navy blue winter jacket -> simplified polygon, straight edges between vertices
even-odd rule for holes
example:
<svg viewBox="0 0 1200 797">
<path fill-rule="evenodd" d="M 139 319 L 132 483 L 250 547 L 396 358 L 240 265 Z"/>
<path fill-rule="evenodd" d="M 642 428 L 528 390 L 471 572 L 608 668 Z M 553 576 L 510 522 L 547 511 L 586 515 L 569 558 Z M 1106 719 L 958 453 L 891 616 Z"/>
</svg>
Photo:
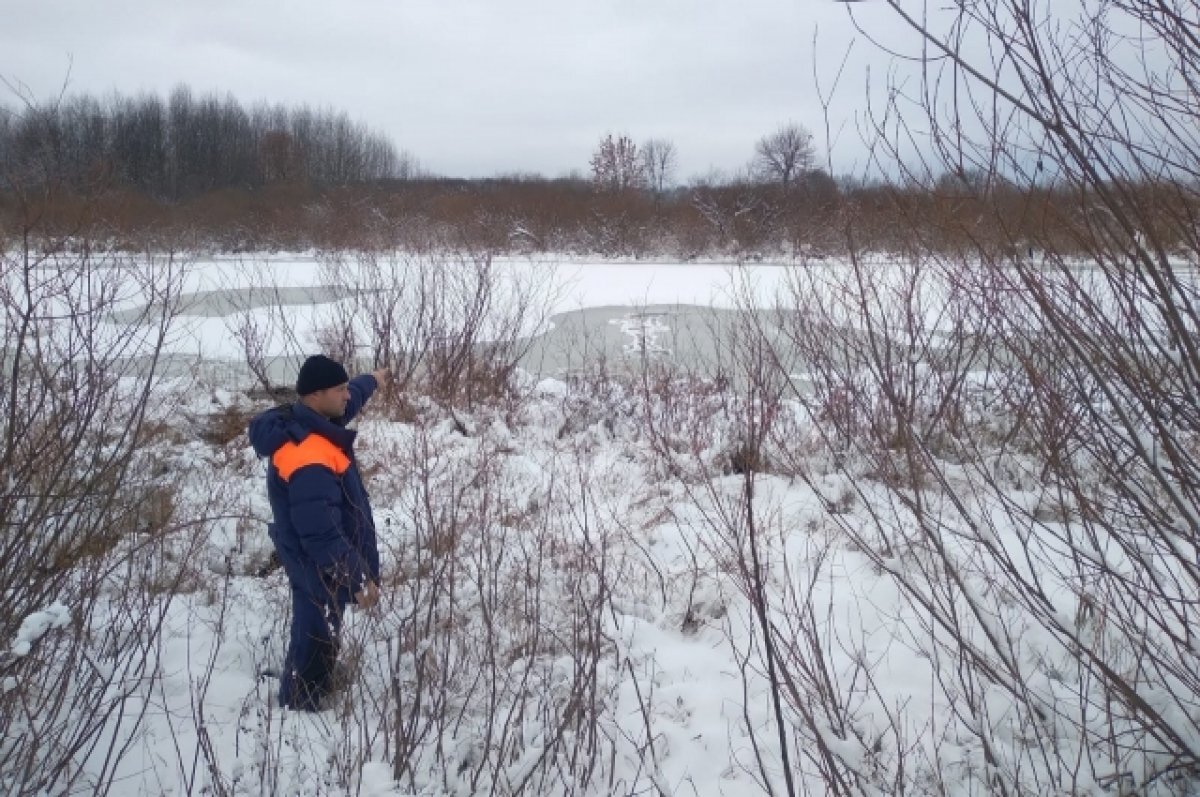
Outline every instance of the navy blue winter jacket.
<svg viewBox="0 0 1200 797">
<path fill-rule="evenodd" d="M 342 417 L 330 420 L 298 402 L 289 407 L 275 408 L 256 416 L 249 425 L 249 438 L 258 456 L 271 458 L 267 476 L 268 495 L 275 518 L 268 530 L 293 587 L 320 599 L 335 595 L 340 604 L 349 602 L 367 579 L 379 581 L 379 555 L 369 499 L 355 459 L 353 445 L 357 432 L 345 428 L 375 391 L 377 384 L 372 375 L 361 375 L 349 381 L 350 400 Z"/>
</svg>

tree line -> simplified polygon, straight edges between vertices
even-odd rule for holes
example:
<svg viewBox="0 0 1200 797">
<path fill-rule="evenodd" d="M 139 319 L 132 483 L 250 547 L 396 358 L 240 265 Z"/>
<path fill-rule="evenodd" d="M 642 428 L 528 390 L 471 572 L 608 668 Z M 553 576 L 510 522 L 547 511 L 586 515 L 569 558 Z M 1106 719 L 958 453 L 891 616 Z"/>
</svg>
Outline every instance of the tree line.
<svg viewBox="0 0 1200 797">
<path fill-rule="evenodd" d="M 157 199 L 178 200 L 226 188 L 251 188 L 277 182 L 301 181 L 321 185 L 347 184 L 407 175 L 417 168 L 411 157 L 398 151 L 390 140 L 338 111 L 260 103 L 245 108 L 233 95 L 197 95 L 181 84 L 165 99 L 152 93 L 131 97 L 118 94 L 102 99 L 85 93 L 15 109 L 0 105 L 0 176 L 10 189 L 54 180 L 83 189 L 100 184 L 117 184 Z"/>
<path fill-rule="evenodd" d="M 197 96 L 181 85 L 165 99 L 153 95 L 67 98 L 0 111 L 0 235 L 37 222 L 64 233 L 97 224 L 106 238 L 134 248 L 168 246 L 180 241 L 220 250 L 393 246 L 422 249 L 445 246 L 515 252 L 568 252 L 635 257 L 664 256 L 686 260 L 710 255 L 743 257 L 836 255 L 851 245 L 881 251 L 906 250 L 918 234 L 923 249 L 945 251 L 984 246 L 997 251 L 1038 248 L 1032 241 L 1054 237 L 1058 246 L 1073 247 L 1070 230 L 1079 224 L 1103 223 L 1089 196 L 1045 178 L 1023 186 L 984 166 L 911 173 L 904 179 L 872 181 L 832 175 L 819 167 L 811 133 L 795 121 L 783 124 L 748 147 L 748 162 L 735 173 L 679 181 L 677 146 L 667 138 L 636 142 L 626 134 L 601 136 L 590 158 L 590 174 L 553 179 L 531 174 L 481 179 L 446 179 L 426 174 L 412 156 L 341 112 L 260 104 L 245 109 L 231 96 Z M 1121 188 L 1178 210 L 1179 200 L 1144 179 Z M 1185 244 L 1173 233 L 1162 235 L 1173 250 Z M 1145 223 L 1161 227 L 1159 213 Z"/>
</svg>

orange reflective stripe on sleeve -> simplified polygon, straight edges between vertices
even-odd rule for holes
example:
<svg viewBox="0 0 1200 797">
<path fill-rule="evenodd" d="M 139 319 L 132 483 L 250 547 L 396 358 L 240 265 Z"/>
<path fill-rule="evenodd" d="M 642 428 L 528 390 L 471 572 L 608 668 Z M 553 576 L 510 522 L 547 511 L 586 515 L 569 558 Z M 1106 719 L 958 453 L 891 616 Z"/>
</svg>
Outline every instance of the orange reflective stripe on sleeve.
<svg viewBox="0 0 1200 797">
<path fill-rule="evenodd" d="M 284 481 L 288 481 L 297 470 L 309 465 L 318 464 L 328 468 L 340 477 L 351 465 L 349 458 L 334 444 L 320 435 L 311 434 L 298 444 L 290 442 L 281 447 L 272 457 L 272 462 Z"/>
</svg>

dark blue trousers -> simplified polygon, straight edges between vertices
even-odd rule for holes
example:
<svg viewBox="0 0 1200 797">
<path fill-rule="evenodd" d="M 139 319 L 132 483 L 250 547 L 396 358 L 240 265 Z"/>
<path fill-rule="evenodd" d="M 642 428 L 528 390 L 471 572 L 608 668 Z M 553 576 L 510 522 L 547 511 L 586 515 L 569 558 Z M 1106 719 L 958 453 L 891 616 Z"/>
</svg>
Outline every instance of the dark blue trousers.
<svg viewBox="0 0 1200 797">
<path fill-rule="evenodd" d="M 304 711 L 319 711 L 322 698 L 330 693 L 338 651 L 343 609 L 336 597 L 328 595 L 319 598 L 292 586 L 292 620 L 289 646 L 281 679 L 279 701 L 282 706 Z"/>
</svg>

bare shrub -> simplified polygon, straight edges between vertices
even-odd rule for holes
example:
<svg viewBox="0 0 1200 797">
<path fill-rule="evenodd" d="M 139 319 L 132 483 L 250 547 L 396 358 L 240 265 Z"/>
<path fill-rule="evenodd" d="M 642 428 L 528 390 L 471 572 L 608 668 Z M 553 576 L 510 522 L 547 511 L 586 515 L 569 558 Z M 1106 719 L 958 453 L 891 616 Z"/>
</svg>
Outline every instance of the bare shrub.
<svg viewBox="0 0 1200 797">
<path fill-rule="evenodd" d="M 620 646 L 608 617 L 626 567 L 619 531 L 597 506 L 583 476 L 590 470 L 586 458 L 562 441 L 563 465 L 552 464 L 532 485 L 522 484 L 507 463 L 517 452 L 507 451 L 496 440 L 448 435 L 436 415 L 419 418 L 407 443 L 380 453 L 408 476 L 384 522 L 405 529 L 386 556 L 398 563 L 398 571 L 386 580 L 385 620 L 358 626 L 364 690 L 342 708 L 370 738 L 348 740 L 348 751 L 373 747 L 387 758 L 394 781 L 409 789 L 460 789 L 509 794 L 585 793 L 609 788 L 618 751 L 628 750 L 613 713 L 619 684 Z"/>
<path fill-rule="evenodd" d="M 396 380 L 396 397 L 412 389 L 427 393 L 438 400 L 471 408 L 479 402 L 507 394 L 514 370 L 545 323 L 545 308 L 551 304 L 555 287 L 535 266 L 500 269 L 489 255 L 409 254 L 392 251 L 363 251 L 347 263 L 340 254 L 327 257 L 323 270 L 330 284 L 348 285 L 351 298 L 338 304 L 325 328 L 328 343 L 349 362 L 369 360 L 371 365 L 392 367 Z"/>
<path fill-rule="evenodd" d="M 231 305 L 225 324 L 226 329 L 238 346 L 253 386 L 269 394 L 280 395 L 278 363 L 301 363 L 309 349 L 305 342 L 299 339 L 288 309 L 312 297 L 321 288 L 307 289 L 279 285 L 279 278 L 265 267 L 248 260 L 241 260 L 219 287 L 222 302 Z M 336 339 L 322 343 L 332 347 L 330 351 L 339 352 L 346 347 Z"/>
<path fill-rule="evenodd" d="M 3 315 L 3 360 L 0 381 L 0 460 L 6 473 L 0 505 L 0 638 L 16 641 L 0 655 L 0 783 L 8 794 L 107 793 L 129 748 L 129 740 L 144 717 L 144 701 L 155 674 L 166 605 L 155 596 L 179 577 L 166 558 L 167 538 L 178 527 L 173 483 L 146 452 L 163 439 L 163 426 L 147 422 L 164 345 L 177 304 L 185 262 L 176 256 L 135 256 L 106 250 L 91 238 L 93 230 L 84 224 L 49 234 L 31 204 L 14 246 L 0 246 L 0 311 Z"/>
</svg>

